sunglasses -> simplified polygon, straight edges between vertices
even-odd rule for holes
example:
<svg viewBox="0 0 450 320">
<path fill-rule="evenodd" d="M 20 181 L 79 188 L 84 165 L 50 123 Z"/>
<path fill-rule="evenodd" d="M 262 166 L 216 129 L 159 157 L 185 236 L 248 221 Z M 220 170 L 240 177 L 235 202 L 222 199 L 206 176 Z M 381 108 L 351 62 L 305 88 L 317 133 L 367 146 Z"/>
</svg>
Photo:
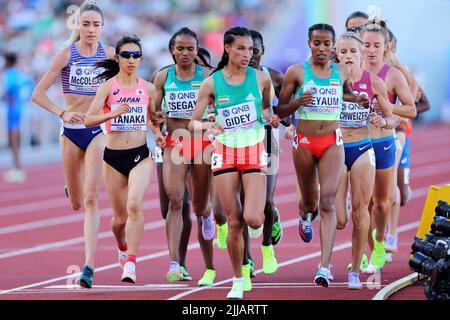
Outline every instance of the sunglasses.
<svg viewBox="0 0 450 320">
<path fill-rule="evenodd" d="M 347 31 L 357 33 L 361 32 L 361 31 L 363 27 L 361 26 L 359 27 L 347 28 Z"/>
<path fill-rule="evenodd" d="M 118 52 L 118 56 L 125 59 L 130 59 L 132 56 L 135 60 L 136 59 L 142 58 L 143 54 L 139 51 L 123 51 L 119 53 Z"/>
</svg>

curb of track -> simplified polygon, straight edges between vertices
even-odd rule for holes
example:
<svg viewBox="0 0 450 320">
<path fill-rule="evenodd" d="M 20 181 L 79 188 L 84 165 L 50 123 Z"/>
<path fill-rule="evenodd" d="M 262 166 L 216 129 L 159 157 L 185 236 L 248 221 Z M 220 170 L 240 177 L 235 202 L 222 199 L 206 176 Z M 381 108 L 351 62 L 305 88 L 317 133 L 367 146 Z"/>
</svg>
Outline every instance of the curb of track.
<svg viewBox="0 0 450 320">
<path fill-rule="evenodd" d="M 389 297 L 403 289 L 407 287 L 415 284 L 426 277 L 426 276 L 416 273 L 413 273 L 392 283 L 385 287 L 376 294 L 372 300 L 387 300 Z"/>
</svg>

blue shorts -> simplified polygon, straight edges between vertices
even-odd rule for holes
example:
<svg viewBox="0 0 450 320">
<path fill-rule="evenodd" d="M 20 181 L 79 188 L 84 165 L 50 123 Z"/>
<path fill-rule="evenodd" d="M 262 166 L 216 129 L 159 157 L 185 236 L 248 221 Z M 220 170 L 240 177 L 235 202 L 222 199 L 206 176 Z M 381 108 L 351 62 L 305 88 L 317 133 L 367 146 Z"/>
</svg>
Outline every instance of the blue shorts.
<svg viewBox="0 0 450 320">
<path fill-rule="evenodd" d="M 395 165 L 396 155 L 396 145 L 395 140 L 393 135 L 386 137 L 380 139 L 372 140 L 372 144 L 375 152 L 376 164 L 376 169 L 378 170 L 389 169 Z"/>
<path fill-rule="evenodd" d="M 84 128 L 71 128 L 63 127 L 63 134 L 71 141 L 82 150 L 86 151 L 88 147 L 91 142 L 95 137 L 103 132 L 101 126 L 94 126 L 96 127 Z"/>
<path fill-rule="evenodd" d="M 7 123 L 8 131 L 11 131 L 20 129 L 21 109 L 20 107 L 8 107 L 7 110 Z"/>
<path fill-rule="evenodd" d="M 350 172 L 353 165 L 358 159 L 359 157 L 370 150 L 372 150 L 371 152 L 374 152 L 373 151 L 372 142 L 370 138 L 351 143 L 344 144 L 345 154 L 345 164 L 347 167 L 348 172 Z"/>
<path fill-rule="evenodd" d="M 410 168 L 410 139 L 407 137 L 406 136 L 405 144 L 399 165 L 399 168 Z"/>
</svg>

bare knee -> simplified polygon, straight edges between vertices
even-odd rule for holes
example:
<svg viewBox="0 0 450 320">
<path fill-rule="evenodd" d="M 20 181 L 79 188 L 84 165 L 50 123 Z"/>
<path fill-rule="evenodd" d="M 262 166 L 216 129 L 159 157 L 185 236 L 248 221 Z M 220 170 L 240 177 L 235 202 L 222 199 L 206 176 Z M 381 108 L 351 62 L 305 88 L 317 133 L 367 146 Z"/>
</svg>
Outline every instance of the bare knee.
<svg viewBox="0 0 450 320">
<path fill-rule="evenodd" d="M 131 198 L 132 199 L 128 199 L 127 204 L 127 209 L 128 217 L 133 220 L 139 219 L 138 218 L 142 211 L 142 203 L 141 203 L 135 199 Z"/>
<path fill-rule="evenodd" d="M 263 213 L 261 211 L 261 214 L 255 215 L 255 214 L 252 216 L 245 219 L 246 224 L 251 228 L 253 229 L 257 229 L 261 227 L 264 223 L 265 218 Z"/>
<path fill-rule="evenodd" d="M 320 200 L 320 210 L 321 214 L 331 214 L 334 212 L 335 206 L 335 197 L 332 195 L 321 195 Z"/>
<path fill-rule="evenodd" d="M 169 204 L 168 206 L 170 211 L 180 211 L 181 213 L 183 206 L 183 194 L 173 193 L 169 194 L 168 195 L 169 200 Z"/>
<path fill-rule="evenodd" d="M 120 229 L 124 229 L 126 225 L 127 219 L 127 217 L 125 216 L 114 216 L 111 220 L 111 225 L 113 229 L 119 228 Z"/>
<path fill-rule="evenodd" d="M 86 192 L 84 195 L 84 202 L 85 208 L 94 208 L 97 206 L 98 200 L 98 193 L 96 192 Z"/>
<path fill-rule="evenodd" d="M 230 237 L 235 237 L 242 236 L 243 228 L 244 224 L 242 220 L 236 217 L 236 215 L 232 217 L 229 214 L 227 224 L 228 222 L 228 230 Z"/>
<path fill-rule="evenodd" d="M 373 205 L 372 209 L 378 212 L 388 212 L 390 209 L 390 200 L 388 199 L 374 199 L 373 201 Z"/>
</svg>

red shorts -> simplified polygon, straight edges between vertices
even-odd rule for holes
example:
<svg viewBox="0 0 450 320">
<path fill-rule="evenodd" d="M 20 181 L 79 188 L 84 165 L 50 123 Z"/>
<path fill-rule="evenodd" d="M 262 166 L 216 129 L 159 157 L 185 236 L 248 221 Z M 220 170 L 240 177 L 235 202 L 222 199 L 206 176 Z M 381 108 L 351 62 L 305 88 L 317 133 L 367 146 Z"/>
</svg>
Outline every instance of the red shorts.
<svg viewBox="0 0 450 320">
<path fill-rule="evenodd" d="M 265 150 L 263 141 L 255 145 L 243 148 L 234 148 L 225 146 L 218 141 L 216 141 L 214 145 L 211 161 L 211 165 L 214 176 L 231 172 L 238 172 L 242 174 L 252 173 L 255 172 L 266 173 L 267 171 L 268 156 Z"/>
<path fill-rule="evenodd" d="M 211 141 L 203 137 L 202 140 L 196 139 L 188 139 L 181 136 L 179 137 L 173 137 L 170 135 L 166 135 L 166 147 L 171 147 L 176 150 L 182 156 L 188 161 L 192 161 L 198 153 L 202 152 L 211 145 Z"/>
<path fill-rule="evenodd" d="M 343 140 L 341 131 L 338 129 L 332 134 L 327 136 L 313 137 L 302 135 L 296 128 L 296 136 L 294 137 L 293 146 L 297 149 L 298 145 L 304 149 L 308 150 L 311 154 L 317 158 L 321 158 L 323 156 L 330 146 L 334 144 L 339 145 L 343 145 Z"/>
</svg>

